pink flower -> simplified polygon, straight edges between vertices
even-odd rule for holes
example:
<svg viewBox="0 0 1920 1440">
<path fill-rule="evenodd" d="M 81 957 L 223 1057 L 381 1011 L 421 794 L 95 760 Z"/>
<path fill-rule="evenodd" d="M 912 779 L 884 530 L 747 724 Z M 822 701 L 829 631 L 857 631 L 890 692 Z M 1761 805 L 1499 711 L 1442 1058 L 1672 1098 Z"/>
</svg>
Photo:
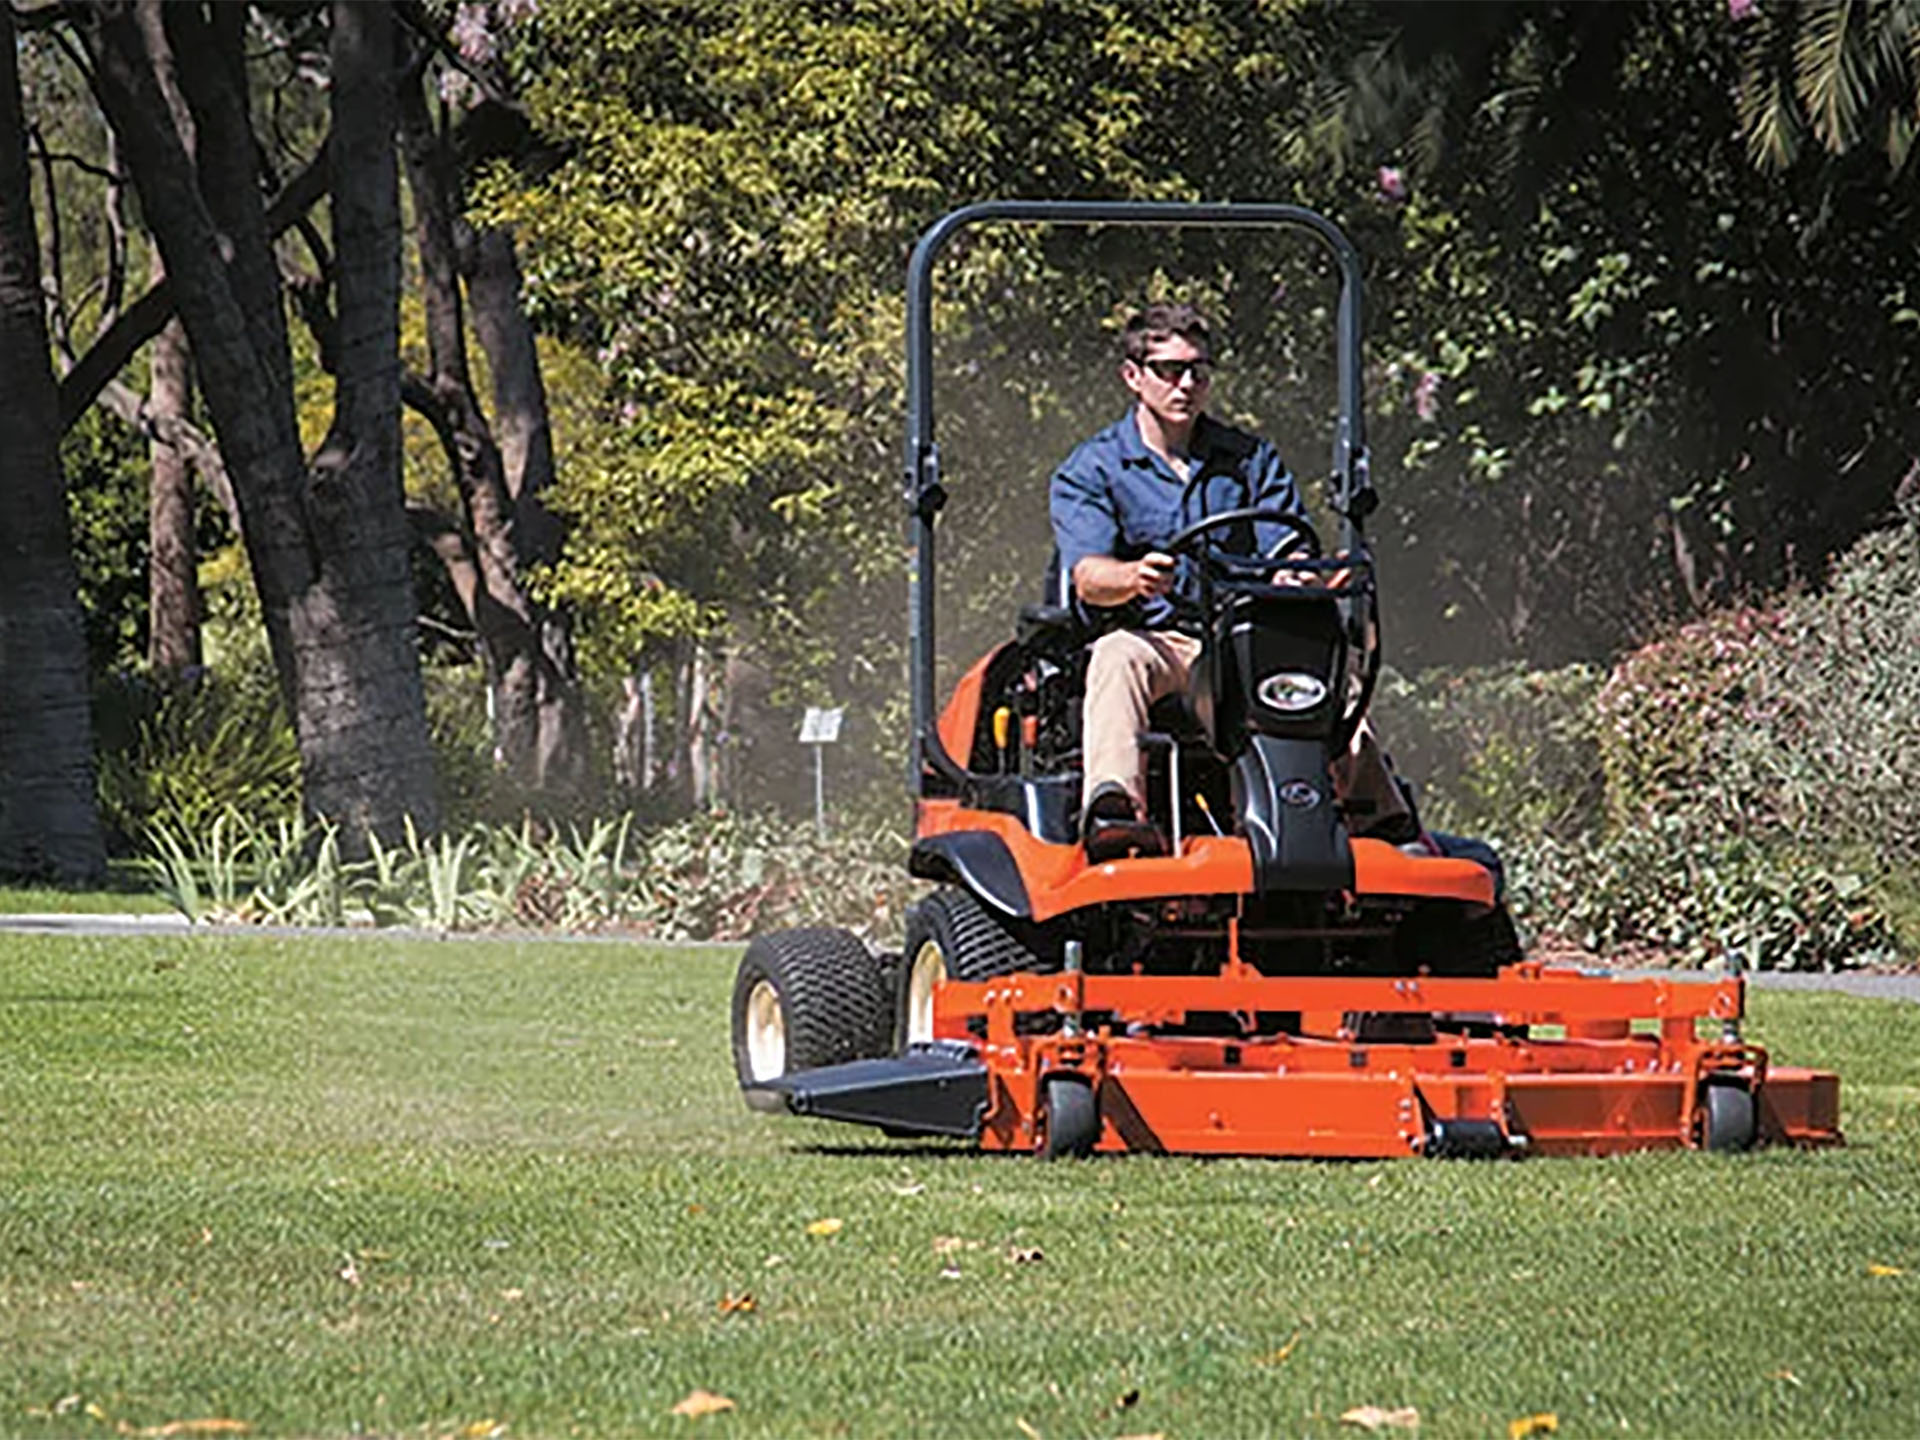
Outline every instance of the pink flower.
<svg viewBox="0 0 1920 1440">
<path fill-rule="evenodd" d="M 1742 21 L 1751 17 L 1757 11 L 1757 0 L 1727 0 L 1727 10 L 1729 19 L 1736 22 Z"/>
<path fill-rule="evenodd" d="M 484 64 L 492 59 L 495 51 L 495 41 L 491 32 L 487 7 L 481 3 L 463 3 L 458 7 L 448 35 L 461 55 L 472 64 Z"/>
<path fill-rule="evenodd" d="M 1437 399 L 1441 378 L 1436 372 L 1429 370 L 1422 374 L 1414 389 L 1413 400 L 1417 415 L 1423 421 L 1432 422 L 1437 412 Z"/>
<path fill-rule="evenodd" d="M 438 82 L 438 91 L 441 98 L 448 105 L 463 109 L 471 107 L 477 100 L 479 93 L 477 88 L 465 74 L 454 70 L 445 70 L 440 75 Z"/>
<path fill-rule="evenodd" d="M 1399 167 L 1382 165 L 1376 171 L 1376 182 L 1379 193 L 1385 199 L 1392 202 L 1400 202 L 1405 200 L 1407 195 L 1407 186 L 1403 172 Z"/>
</svg>

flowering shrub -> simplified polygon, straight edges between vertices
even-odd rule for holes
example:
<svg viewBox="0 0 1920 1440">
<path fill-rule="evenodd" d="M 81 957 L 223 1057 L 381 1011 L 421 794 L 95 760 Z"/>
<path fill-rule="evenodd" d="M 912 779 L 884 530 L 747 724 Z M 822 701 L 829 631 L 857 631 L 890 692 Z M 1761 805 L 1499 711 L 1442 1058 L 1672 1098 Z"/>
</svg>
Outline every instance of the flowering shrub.
<svg viewBox="0 0 1920 1440">
<path fill-rule="evenodd" d="M 1746 807 L 1719 784 L 1726 743 L 1736 734 L 1773 734 L 1793 728 L 1792 703 L 1770 679 L 1782 656 L 1796 654 L 1803 627 L 1793 610 L 1741 608 L 1713 614 L 1629 655 L 1615 667 L 1595 696 L 1595 733 L 1604 781 L 1607 817 L 1614 828 L 1634 827 L 1650 814 L 1717 809 L 1719 821 L 1745 829 Z"/>
<path fill-rule="evenodd" d="M 1920 514 L 1865 539 L 1835 565 L 1822 590 L 1792 596 L 1774 609 L 1738 608 L 1704 618 L 1623 658 L 1603 679 L 1583 668 L 1540 674 L 1509 670 L 1383 678 L 1375 714 L 1403 772 L 1424 779 L 1423 810 L 1431 826 L 1483 836 L 1502 852 L 1515 911 L 1537 929 L 1606 953 L 1649 951 L 1697 965 L 1736 951 L 1754 967 L 1820 969 L 1897 961 L 1920 937 L 1897 934 L 1886 906 L 1920 869 Z"/>
<path fill-rule="evenodd" d="M 1497 843 L 1507 864 L 1514 907 L 1523 924 L 1602 954 L 1655 954 L 1664 962 L 1698 966 L 1737 958 L 1743 969 L 1828 970 L 1892 962 L 1898 958 L 1897 938 L 1866 877 L 1824 862 L 1739 839 L 1702 837 L 1685 815 L 1659 815 L 1609 836 L 1569 843 L 1542 837 Z"/>
</svg>

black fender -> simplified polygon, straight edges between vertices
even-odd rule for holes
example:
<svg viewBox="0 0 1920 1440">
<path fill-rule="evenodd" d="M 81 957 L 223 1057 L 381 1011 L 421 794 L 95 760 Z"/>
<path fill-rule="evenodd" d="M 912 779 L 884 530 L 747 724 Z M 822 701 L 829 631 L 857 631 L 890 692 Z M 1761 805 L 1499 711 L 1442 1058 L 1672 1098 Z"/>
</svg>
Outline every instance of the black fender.
<svg viewBox="0 0 1920 1440">
<path fill-rule="evenodd" d="M 999 836 L 987 831 L 953 831 L 920 838 L 912 845 L 907 865 L 911 876 L 955 885 L 965 888 L 989 908 L 1013 919 L 1031 919 L 1031 906 L 1026 886 L 1010 849 Z"/>
</svg>

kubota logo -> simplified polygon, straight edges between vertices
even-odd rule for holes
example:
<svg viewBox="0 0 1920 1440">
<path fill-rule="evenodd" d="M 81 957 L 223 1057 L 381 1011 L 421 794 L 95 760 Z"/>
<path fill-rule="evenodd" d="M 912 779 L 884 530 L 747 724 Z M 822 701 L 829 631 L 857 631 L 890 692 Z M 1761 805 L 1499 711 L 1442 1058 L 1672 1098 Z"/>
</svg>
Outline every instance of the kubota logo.
<svg viewBox="0 0 1920 1440">
<path fill-rule="evenodd" d="M 1257 698 L 1264 704 L 1274 709 L 1289 713 L 1297 713 L 1313 709 L 1323 701 L 1327 694 L 1327 686 L 1318 676 L 1300 672 L 1279 672 L 1261 679 L 1256 690 Z"/>
</svg>

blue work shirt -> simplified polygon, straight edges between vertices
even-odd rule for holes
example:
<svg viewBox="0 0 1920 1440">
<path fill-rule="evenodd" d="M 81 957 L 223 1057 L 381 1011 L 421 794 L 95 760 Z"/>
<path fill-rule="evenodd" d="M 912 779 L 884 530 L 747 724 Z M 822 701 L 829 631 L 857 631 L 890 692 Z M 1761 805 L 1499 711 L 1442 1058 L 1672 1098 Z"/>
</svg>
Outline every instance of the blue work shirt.
<svg viewBox="0 0 1920 1440">
<path fill-rule="evenodd" d="M 1078 446 L 1053 476 L 1050 488 L 1050 511 L 1061 577 L 1069 577 L 1079 560 L 1094 555 L 1132 561 L 1165 546 L 1182 529 L 1208 515 L 1255 505 L 1295 512 L 1302 510 L 1298 487 L 1275 448 L 1262 439 L 1202 415 L 1190 436 L 1190 462 L 1198 469 L 1186 479 L 1144 444 L 1133 408 L 1124 417 Z M 1165 596 L 1109 608 L 1087 607 L 1093 615 L 1131 629 L 1163 629 L 1175 626 L 1175 607 Z M 1284 553 L 1296 537 L 1284 525 L 1264 521 L 1216 536 L 1220 548 L 1245 553 Z M 1172 593 L 1197 602 L 1198 584 L 1192 557 L 1182 556 Z"/>
</svg>

